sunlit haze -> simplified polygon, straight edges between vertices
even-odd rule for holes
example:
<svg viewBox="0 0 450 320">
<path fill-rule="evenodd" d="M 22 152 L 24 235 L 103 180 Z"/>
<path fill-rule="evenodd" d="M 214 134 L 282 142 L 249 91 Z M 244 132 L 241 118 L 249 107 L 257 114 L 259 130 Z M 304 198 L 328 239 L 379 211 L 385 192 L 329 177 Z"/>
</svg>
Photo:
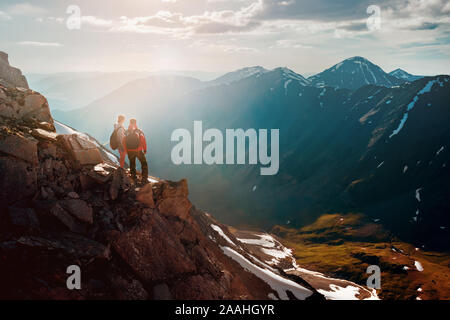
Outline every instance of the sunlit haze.
<svg viewBox="0 0 450 320">
<path fill-rule="evenodd" d="M 150 71 L 169 70 L 228 71 L 247 66 L 259 65 L 269 68 L 286 66 L 301 74 L 308 75 L 318 72 L 350 56 L 362 56 L 381 66 L 387 72 L 400 67 L 411 73 L 428 75 L 450 73 L 449 26 L 450 3 L 444 0 L 423 1 L 413 0 L 368 1 L 294 0 L 287 1 L 267 0 L 130 0 L 124 6 L 122 1 L 101 0 L 97 1 L 55 1 L 45 0 L 26 2 L 3 0 L 0 5 L 0 49 L 10 54 L 12 64 L 18 66 L 26 73 L 46 73 L 76 71 L 122 71 L 129 70 Z M 380 27 L 370 31 L 366 23 L 371 14 L 366 12 L 369 5 L 377 5 L 380 9 Z M 81 29 L 68 29 L 68 20 L 74 13 L 67 13 L 68 8 L 73 5 L 78 6 L 81 16 Z"/>
</svg>

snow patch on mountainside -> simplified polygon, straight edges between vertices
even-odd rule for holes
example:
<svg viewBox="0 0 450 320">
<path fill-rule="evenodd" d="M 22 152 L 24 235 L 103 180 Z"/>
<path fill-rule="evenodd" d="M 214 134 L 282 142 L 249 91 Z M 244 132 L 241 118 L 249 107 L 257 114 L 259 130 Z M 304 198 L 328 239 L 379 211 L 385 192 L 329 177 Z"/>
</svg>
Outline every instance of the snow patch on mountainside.
<svg viewBox="0 0 450 320">
<path fill-rule="evenodd" d="M 223 238 L 229 243 L 234 246 L 235 246 L 234 242 L 227 236 L 219 226 L 212 224 L 211 223 L 211 228 L 214 230 Z"/>
<path fill-rule="evenodd" d="M 242 267 L 256 276 L 268 284 L 273 290 L 277 292 L 278 296 L 283 300 L 288 300 L 289 298 L 287 294 L 288 289 L 296 298 L 303 300 L 312 295 L 312 291 L 300 285 L 293 281 L 286 279 L 275 273 L 269 270 L 264 269 L 252 263 L 242 255 L 232 249 L 228 247 L 221 246 L 221 248 L 225 255 L 226 255 L 238 263 Z"/>
<path fill-rule="evenodd" d="M 396 135 L 401 131 L 405 124 L 408 118 L 408 112 L 412 110 L 415 106 L 419 99 L 419 96 L 423 94 L 431 91 L 431 89 L 436 82 L 438 80 L 431 80 L 426 84 L 424 88 L 420 90 L 410 103 L 408 104 L 406 113 L 403 116 L 398 127 L 393 131 L 389 137 L 390 138 L 391 138 Z"/>
</svg>

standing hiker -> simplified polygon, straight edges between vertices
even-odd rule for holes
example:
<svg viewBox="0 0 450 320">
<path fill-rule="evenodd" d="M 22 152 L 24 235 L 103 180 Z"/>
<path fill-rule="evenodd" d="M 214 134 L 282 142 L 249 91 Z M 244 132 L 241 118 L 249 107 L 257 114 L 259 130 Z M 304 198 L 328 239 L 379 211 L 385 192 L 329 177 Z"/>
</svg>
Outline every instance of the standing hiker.
<svg viewBox="0 0 450 320">
<path fill-rule="evenodd" d="M 123 169 L 124 166 L 126 153 L 125 147 L 123 142 L 125 137 L 125 126 L 124 128 L 125 116 L 123 115 L 119 115 L 118 118 L 117 123 L 114 124 L 114 130 L 111 136 L 110 137 L 110 145 L 111 149 L 116 150 L 116 148 L 119 152 L 120 157 L 119 159 L 120 165 Z"/>
<path fill-rule="evenodd" d="M 124 145 L 130 162 L 130 170 L 132 178 L 136 181 L 136 157 L 140 161 L 142 170 L 142 179 L 141 183 L 146 183 L 148 179 L 148 167 L 146 157 L 147 150 L 147 146 L 145 136 L 143 132 L 137 127 L 136 119 L 130 119 L 130 123 L 128 129 L 125 134 L 123 145 Z"/>
</svg>

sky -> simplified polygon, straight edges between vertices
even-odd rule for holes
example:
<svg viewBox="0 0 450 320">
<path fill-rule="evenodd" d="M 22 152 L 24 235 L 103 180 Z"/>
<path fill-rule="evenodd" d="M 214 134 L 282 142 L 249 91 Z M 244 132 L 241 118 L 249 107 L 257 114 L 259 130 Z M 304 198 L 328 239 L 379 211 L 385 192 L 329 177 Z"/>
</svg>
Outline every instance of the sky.
<svg viewBox="0 0 450 320">
<path fill-rule="evenodd" d="M 36 0 L 27 2 L 2 0 L 0 4 L 0 50 L 9 53 L 11 64 L 20 68 L 25 73 L 42 73 L 96 71 L 130 71 L 193 70 L 214 72 L 235 70 L 244 67 L 259 65 L 266 68 L 287 67 L 303 75 L 309 75 L 322 71 L 344 59 L 354 56 L 363 56 L 388 72 L 398 68 L 420 75 L 450 74 L 450 0 L 440 0 L 271 0 L 74 0 Z"/>
</svg>

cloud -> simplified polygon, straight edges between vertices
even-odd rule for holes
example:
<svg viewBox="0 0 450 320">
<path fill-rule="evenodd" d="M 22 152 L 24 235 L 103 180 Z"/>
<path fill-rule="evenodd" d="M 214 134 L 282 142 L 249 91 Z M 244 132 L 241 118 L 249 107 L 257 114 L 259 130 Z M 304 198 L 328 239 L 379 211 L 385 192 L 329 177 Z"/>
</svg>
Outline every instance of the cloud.
<svg viewBox="0 0 450 320">
<path fill-rule="evenodd" d="M 18 42 L 18 44 L 24 46 L 43 47 L 61 47 L 62 45 L 62 44 L 54 42 L 45 42 L 27 41 L 21 41 L 23 42 Z"/>
<path fill-rule="evenodd" d="M 227 23 L 219 22 L 211 22 L 209 23 L 201 24 L 195 29 L 197 33 L 215 34 L 220 33 L 237 33 L 249 31 L 254 29 L 260 26 L 261 22 L 249 22 L 245 24 L 241 25 L 235 25 Z"/>
<path fill-rule="evenodd" d="M 258 3 L 253 3 L 248 6 L 242 8 L 236 11 L 231 10 L 211 11 L 206 11 L 202 14 L 186 16 L 181 13 L 173 13 L 169 11 L 159 11 L 154 15 L 150 16 L 129 18 L 125 17 L 120 17 L 120 25 L 112 27 L 111 31 L 121 31 L 145 33 L 172 34 L 181 37 L 190 36 L 197 33 L 202 34 L 239 33 L 250 31 L 261 25 L 261 22 L 253 19 L 258 8 Z"/>
<path fill-rule="evenodd" d="M 110 26 L 114 23 L 113 22 L 112 20 L 107 20 L 93 16 L 82 16 L 81 19 L 81 23 L 83 24 L 87 24 L 93 26 L 101 26 L 99 27 L 106 26 Z"/>
<path fill-rule="evenodd" d="M 360 19 L 367 16 L 366 10 L 369 5 L 373 4 L 373 0 L 348 0 L 344 1 L 328 0 L 258 0 L 262 9 L 258 14 L 259 19 L 303 19 L 321 21 L 340 21 L 354 19 Z M 389 0 L 378 0 L 376 4 L 380 6 L 389 2 Z"/>
<path fill-rule="evenodd" d="M 36 6 L 29 3 L 21 3 L 10 6 L 7 11 L 9 14 L 16 15 L 36 16 L 41 15 L 47 13 L 47 10 L 41 7 Z"/>
<path fill-rule="evenodd" d="M 12 19 L 11 16 L 9 16 L 6 12 L 0 11 L 0 21 L 8 21 Z"/>
<path fill-rule="evenodd" d="M 298 41 L 294 39 L 284 39 L 280 40 L 277 40 L 275 44 L 269 48 L 293 49 L 311 49 L 314 47 L 312 46 L 303 44 Z"/>
<path fill-rule="evenodd" d="M 433 30 L 439 27 L 439 23 L 427 22 L 423 22 L 418 25 L 414 25 L 409 27 L 410 30 Z"/>
<path fill-rule="evenodd" d="M 205 40 L 198 40 L 189 46 L 192 48 L 198 48 L 215 51 L 221 51 L 227 53 L 238 53 L 242 54 L 244 53 L 248 53 L 250 54 L 259 52 L 260 51 L 256 48 L 244 46 L 240 46 L 231 44 L 223 43 L 210 42 Z"/>
</svg>

